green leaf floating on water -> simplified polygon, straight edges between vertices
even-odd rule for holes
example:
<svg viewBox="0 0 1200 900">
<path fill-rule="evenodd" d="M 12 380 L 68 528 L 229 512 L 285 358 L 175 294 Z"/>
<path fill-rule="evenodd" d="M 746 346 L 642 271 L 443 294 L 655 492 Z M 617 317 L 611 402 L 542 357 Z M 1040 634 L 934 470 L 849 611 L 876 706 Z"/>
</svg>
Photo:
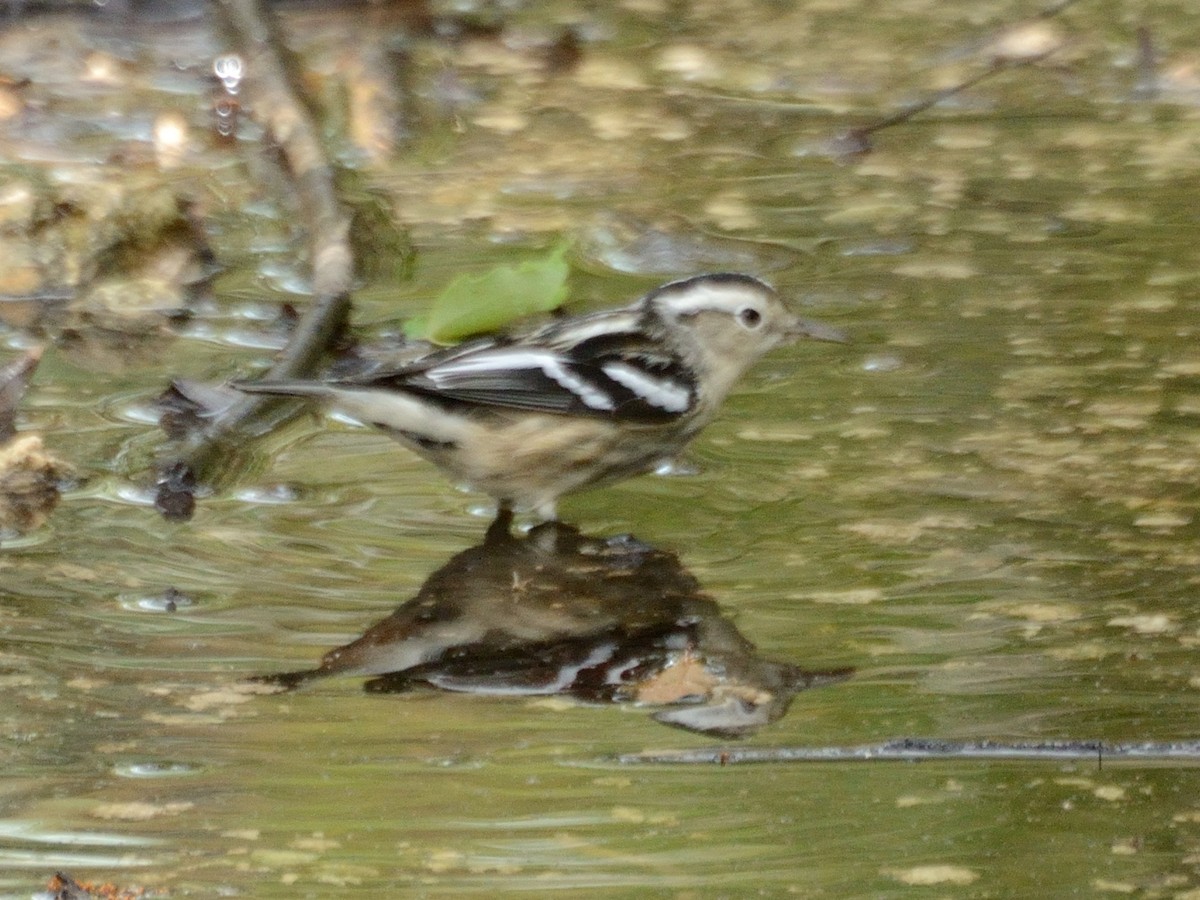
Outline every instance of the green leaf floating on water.
<svg viewBox="0 0 1200 900">
<path fill-rule="evenodd" d="M 548 312 L 560 306 L 566 298 L 569 266 L 566 260 L 567 244 L 563 242 L 541 258 L 512 265 L 501 265 L 481 274 L 463 274 L 456 277 L 436 299 L 428 315 L 408 321 L 406 329 L 410 336 L 423 338 L 438 343 L 452 343 L 473 335 L 497 330 L 520 318 L 536 313 Z"/>
</svg>

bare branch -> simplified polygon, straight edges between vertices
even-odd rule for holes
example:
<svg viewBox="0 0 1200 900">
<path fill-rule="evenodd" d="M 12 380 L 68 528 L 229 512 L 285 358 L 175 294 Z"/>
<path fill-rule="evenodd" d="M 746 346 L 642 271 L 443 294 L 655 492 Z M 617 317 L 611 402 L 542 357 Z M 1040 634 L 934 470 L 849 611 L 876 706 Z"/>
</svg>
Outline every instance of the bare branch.
<svg viewBox="0 0 1200 900">
<path fill-rule="evenodd" d="M 343 330 L 349 318 L 353 257 L 348 240 L 349 218 L 337 201 L 333 172 L 320 141 L 318 131 L 286 66 L 270 19 L 259 0 L 216 0 L 213 5 L 236 45 L 246 77 L 243 88 L 250 93 L 252 113 L 260 119 L 270 140 L 278 147 L 308 228 L 314 295 L 289 342 L 269 372 L 270 379 L 287 379 L 311 374 L 324 353 Z M 213 477 L 212 467 L 239 437 L 257 431 L 271 400 L 259 396 L 241 395 L 208 418 L 204 427 L 189 437 L 170 457 L 160 463 L 156 505 L 168 518 L 189 518 L 195 489 Z"/>
</svg>

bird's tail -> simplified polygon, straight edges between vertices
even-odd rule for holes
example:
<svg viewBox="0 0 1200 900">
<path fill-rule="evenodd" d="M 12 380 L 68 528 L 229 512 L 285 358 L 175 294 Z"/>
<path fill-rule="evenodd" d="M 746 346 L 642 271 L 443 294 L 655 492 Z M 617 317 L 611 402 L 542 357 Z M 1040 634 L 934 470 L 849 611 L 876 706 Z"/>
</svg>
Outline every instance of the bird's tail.
<svg viewBox="0 0 1200 900">
<path fill-rule="evenodd" d="M 230 381 L 229 386 L 244 393 L 300 397 L 309 397 L 318 399 L 327 398 L 332 394 L 331 386 L 322 382 L 303 380 L 280 380 L 276 381 Z"/>
</svg>

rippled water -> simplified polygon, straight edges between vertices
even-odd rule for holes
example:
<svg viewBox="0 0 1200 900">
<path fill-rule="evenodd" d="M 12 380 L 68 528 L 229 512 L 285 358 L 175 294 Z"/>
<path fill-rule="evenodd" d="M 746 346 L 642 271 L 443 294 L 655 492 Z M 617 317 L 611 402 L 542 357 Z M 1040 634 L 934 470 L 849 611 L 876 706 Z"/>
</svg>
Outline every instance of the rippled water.
<svg viewBox="0 0 1200 900">
<path fill-rule="evenodd" d="M 622 228 L 685 235 L 702 260 L 763 271 L 807 313 L 850 331 L 849 346 L 801 345 L 773 354 L 749 377 L 690 455 L 697 474 L 646 478 L 566 500 L 561 513 L 590 536 L 628 533 L 677 557 L 762 656 L 816 670 L 853 667 L 850 680 L 797 694 L 789 711 L 742 746 L 843 746 L 909 736 L 972 740 L 1165 741 L 1197 737 L 1199 352 L 1197 342 L 1196 97 L 1188 83 L 1188 16 L 1149 22 L 1166 79 L 1158 100 L 1134 99 L 1137 21 L 1077 6 L 1060 23 L 1072 39 L 1059 65 L 1006 73 L 909 125 L 880 133 L 870 156 L 841 163 L 817 151 L 833 132 L 920 96 L 968 67 L 991 29 L 1032 10 L 998 2 L 955 12 L 916 2 L 878 11 L 745 5 L 693 10 L 673 25 L 655 3 L 555 12 L 583 35 L 581 62 L 565 73 L 546 74 L 538 48 L 557 32 L 530 8 L 503 35 L 412 45 L 417 126 L 403 153 L 372 173 L 419 248 L 412 280 L 364 284 L 355 320 L 377 326 L 419 309 L 454 273 L 526 256 L 570 231 L 578 238 L 573 286 L 592 305 L 622 302 L 669 275 L 656 255 L 617 253 Z M 239 154 L 197 142 L 191 174 L 223 272 L 212 309 L 120 366 L 49 348 L 20 420 L 85 476 L 42 530 L 0 547 L 0 896 L 29 897 L 56 871 L 197 896 L 336 897 L 362 886 L 391 897 L 488 893 L 617 896 L 1196 896 L 1200 889 L 1200 779 L 1194 764 L 988 761 L 705 766 L 620 764 L 620 753 L 720 745 L 720 739 L 666 728 L 638 706 L 444 693 L 366 694 L 357 677 L 325 679 L 284 695 L 241 690 L 244 677 L 308 668 L 413 597 L 431 574 L 484 537 L 484 505 L 375 432 L 305 417 L 245 450 L 245 468 L 183 524 L 166 524 L 149 505 L 150 463 L 160 443 L 148 407 L 171 376 L 222 379 L 266 363 L 275 304 L 304 301 L 305 269 L 267 188 L 248 200 L 256 169 Z M 35 112 L 3 125 L 10 158 L 42 158 L 49 140 L 78 155 L 145 143 L 151 109 L 181 108 L 204 129 L 202 62 L 215 50 L 198 25 L 124 37 L 60 23 L 53 65 L 29 51 L 49 34 L 38 22 L 9 25 L 7 70 L 34 78 Z M 370 23 L 298 19 L 299 49 L 324 72 L 342 35 L 361 40 Z M 72 72 L 97 47 L 127 61 L 126 81 L 75 94 Z M 0 326 L 0 343 L 14 351 L 35 339 L 17 326 Z"/>
</svg>

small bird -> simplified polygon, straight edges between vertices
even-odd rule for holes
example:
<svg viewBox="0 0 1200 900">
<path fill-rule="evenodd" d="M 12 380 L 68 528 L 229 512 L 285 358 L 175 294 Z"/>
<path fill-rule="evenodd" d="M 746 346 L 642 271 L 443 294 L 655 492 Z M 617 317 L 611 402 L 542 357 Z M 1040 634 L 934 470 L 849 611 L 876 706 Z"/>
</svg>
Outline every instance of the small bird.
<svg viewBox="0 0 1200 900">
<path fill-rule="evenodd" d="M 675 457 L 712 419 L 737 379 L 766 352 L 800 337 L 844 341 L 838 330 L 794 316 L 769 284 L 747 274 L 714 273 L 673 281 L 654 289 L 630 306 L 560 319 L 520 335 L 485 337 L 433 352 L 405 366 L 345 380 L 236 382 L 232 385 L 243 392 L 315 398 L 376 427 L 459 480 L 496 498 L 502 511 L 527 507 L 546 520 L 555 519 L 557 499 L 566 493 L 639 475 Z"/>
</svg>

